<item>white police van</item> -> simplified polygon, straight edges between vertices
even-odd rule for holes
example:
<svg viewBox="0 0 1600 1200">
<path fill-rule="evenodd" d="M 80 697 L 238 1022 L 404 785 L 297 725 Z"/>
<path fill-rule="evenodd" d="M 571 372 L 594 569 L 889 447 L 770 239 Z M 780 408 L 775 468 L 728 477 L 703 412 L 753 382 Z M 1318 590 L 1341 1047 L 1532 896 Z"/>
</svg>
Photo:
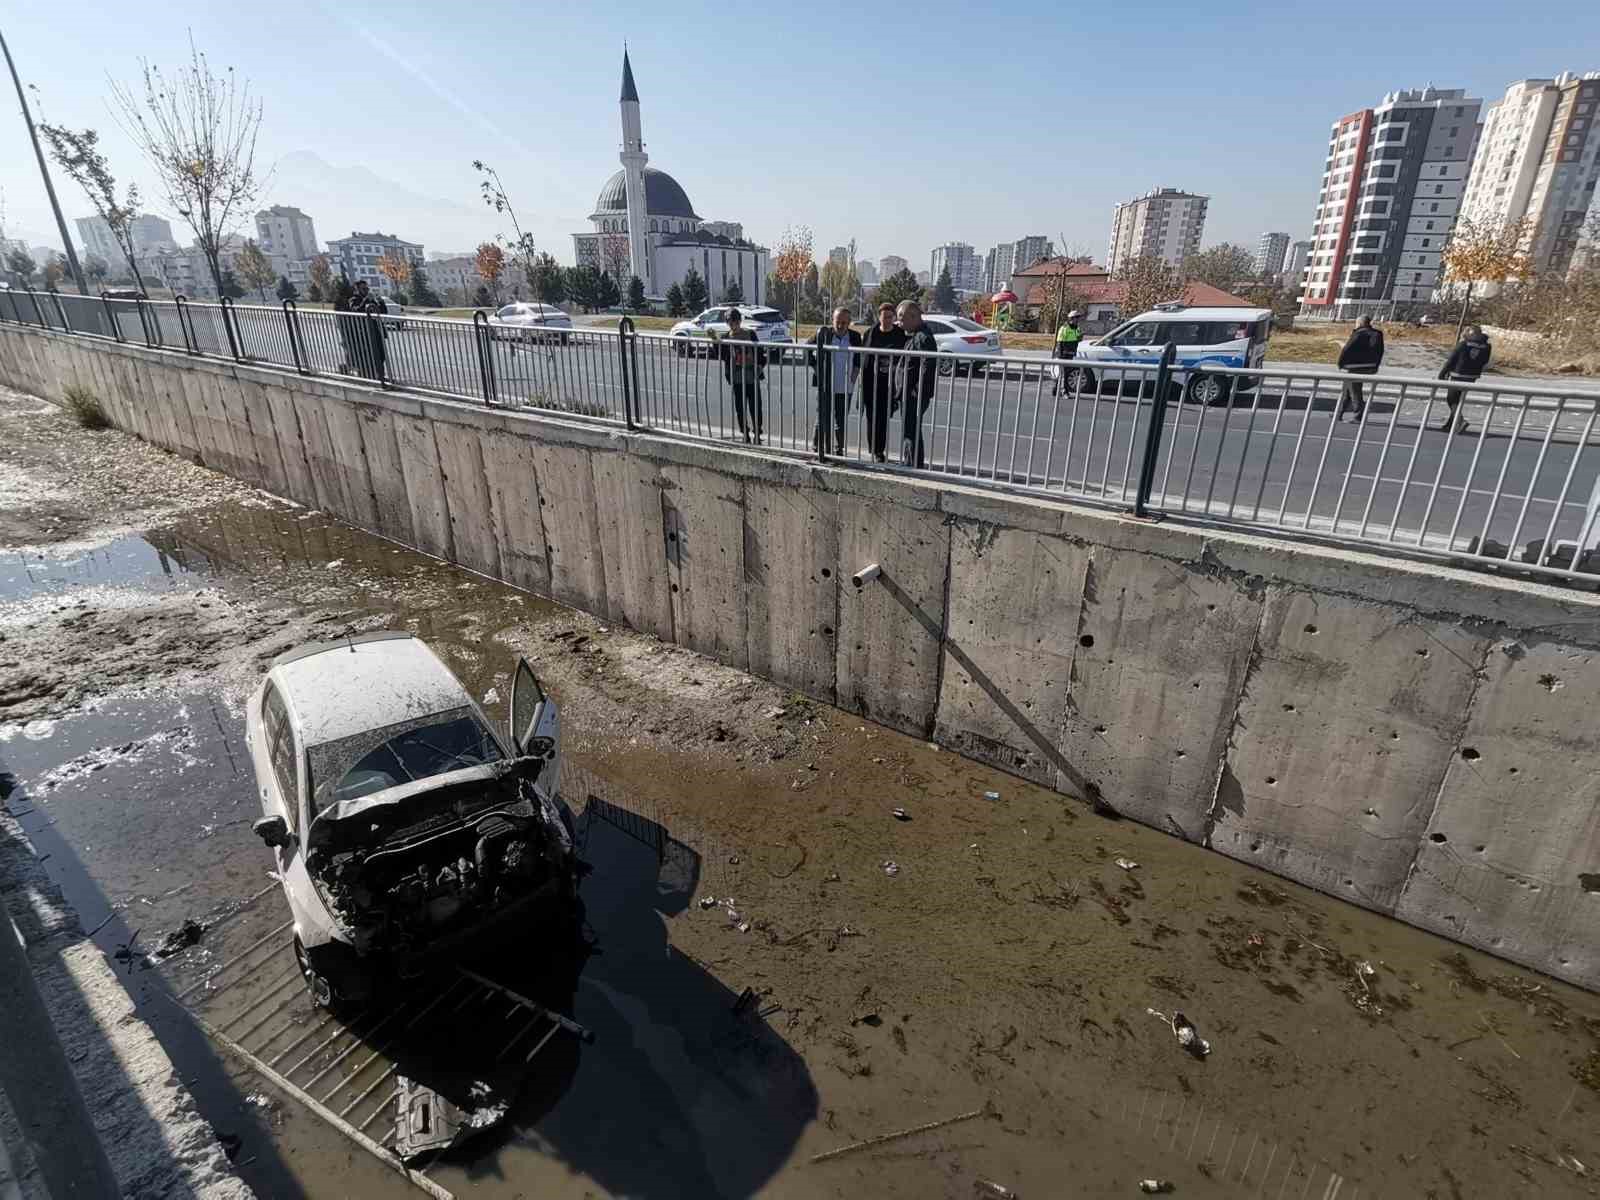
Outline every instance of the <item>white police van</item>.
<svg viewBox="0 0 1600 1200">
<path fill-rule="evenodd" d="M 1272 322 L 1271 310 L 1254 308 L 1194 307 L 1176 303 L 1160 305 L 1127 321 L 1096 340 L 1081 344 L 1074 360 L 1063 366 L 1063 382 L 1069 390 L 1096 388 L 1095 372 L 1079 364 L 1157 364 L 1167 343 L 1177 344 L 1172 379 L 1183 388 L 1189 402 L 1212 405 L 1225 403 L 1235 385 L 1242 391 L 1253 389 L 1256 381 L 1209 373 L 1205 367 L 1262 368 Z"/>
</svg>

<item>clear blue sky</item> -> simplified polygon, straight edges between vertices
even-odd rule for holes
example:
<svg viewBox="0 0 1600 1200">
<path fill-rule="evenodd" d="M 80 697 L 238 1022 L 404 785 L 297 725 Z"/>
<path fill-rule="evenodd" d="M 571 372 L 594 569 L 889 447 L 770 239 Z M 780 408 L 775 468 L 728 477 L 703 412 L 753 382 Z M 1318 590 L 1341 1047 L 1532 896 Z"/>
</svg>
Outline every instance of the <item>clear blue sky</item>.
<svg viewBox="0 0 1600 1200">
<path fill-rule="evenodd" d="M 1204 242 L 1253 242 L 1267 228 L 1307 237 L 1330 121 L 1400 86 L 1460 86 L 1491 100 L 1516 78 L 1600 69 L 1600 21 L 1594 0 L 1550 0 L 1509 10 L 1501 3 L 1346 5 L 1275 3 L 1032 4 L 712 5 L 305 2 L 202 6 L 81 0 L 67 7 L 37 2 L 6 6 L 0 25 L 48 120 L 102 129 L 114 170 L 145 183 L 145 169 L 110 117 L 106 78 L 133 79 L 139 57 L 178 65 L 189 33 L 214 61 L 247 75 L 266 102 L 259 160 L 284 164 L 267 199 L 309 211 L 323 239 L 375 227 L 425 242 L 429 251 L 466 249 L 498 229 L 476 198 L 475 157 L 497 165 L 540 246 L 571 262 L 570 232 L 583 229 L 601 183 L 617 168 L 619 63 L 626 38 L 637 77 L 650 162 L 676 176 L 703 217 L 742 221 L 748 235 L 771 245 L 787 224 L 810 224 L 819 254 L 855 236 L 861 257 L 897 253 L 925 268 L 932 245 L 958 239 L 984 250 L 997 241 L 1040 232 L 1103 259 L 1113 203 L 1162 185 L 1213 196 Z M 0 174 L 8 234 L 58 241 L 8 81 L 0 111 Z M 70 183 L 56 179 L 68 218 L 90 211 Z"/>
</svg>

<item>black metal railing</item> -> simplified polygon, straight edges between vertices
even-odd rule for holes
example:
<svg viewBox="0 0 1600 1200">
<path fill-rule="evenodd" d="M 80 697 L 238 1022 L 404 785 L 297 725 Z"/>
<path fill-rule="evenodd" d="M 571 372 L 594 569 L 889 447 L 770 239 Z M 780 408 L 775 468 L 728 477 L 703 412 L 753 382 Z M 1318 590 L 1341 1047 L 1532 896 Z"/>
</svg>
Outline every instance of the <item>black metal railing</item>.
<svg viewBox="0 0 1600 1200">
<path fill-rule="evenodd" d="M 1172 345 L 1143 357 L 1108 358 L 1102 346 L 1071 362 L 1000 351 L 997 339 L 980 354 L 821 348 L 787 340 L 748 343 L 637 330 L 626 316 L 614 328 L 504 323 L 480 311 L 469 321 L 315 308 L 92 297 L 0 288 L 0 323 L 293 372 L 470 400 L 500 409 L 533 410 L 690 440 L 759 444 L 773 453 L 824 457 L 840 465 L 892 470 L 1110 507 L 1150 519 L 1172 518 L 1512 570 L 1593 586 L 1600 567 L 1600 393 L 1557 381 L 1536 385 L 1446 382 L 1404 375 L 1361 376 L 1363 408 L 1354 421 L 1343 422 L 1345 375 L 1315 367 L 1242 370 L 1180 360 Z M 849 374 L 842 408 L 831 394 L 835 368 Z"/>
</svg>

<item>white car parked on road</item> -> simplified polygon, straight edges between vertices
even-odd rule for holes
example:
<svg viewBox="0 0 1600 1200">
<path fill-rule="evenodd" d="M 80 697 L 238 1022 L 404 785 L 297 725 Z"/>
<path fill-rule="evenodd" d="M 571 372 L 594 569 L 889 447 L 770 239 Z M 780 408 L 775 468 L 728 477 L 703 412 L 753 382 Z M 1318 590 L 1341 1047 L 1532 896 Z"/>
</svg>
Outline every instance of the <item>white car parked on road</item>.
<svg viewBox="0 0 1600 1200">
<path fill-rule="evenodd" d="M 1095 372 L 1082 364 L 1158 364 L 1167 343 L 1177 344 L 1171 380 L 1185 389 L 1185 400 L 1196 404 L 1219 405 L 1227 401 L 1236 383 L 1241 392 L 1254 388 L 1254 378 L 1239 379 L 1206 371 L 1207 366 L 1260 369 L 1272 327 L 1272 311 L 1258 308 L 1194 307 L 1176 303 L 1163 305 L 1128 320 L 1100 338 L 1081 344 L 1075 358 L 1061 367 L 1063 379 L 1070 392 L 1081 385 L 1085 391 L 1096 387 Z"/>
<path fill-rule="evenodd" d="M 246 705 L 246 735 L 263 811 L 253 829 L 270 848 L 292 914 L 296 960 L 313 1000 L 322 1007 L 362 1000 L 387 972 L 416 970 L 427 960 L 450 957 L 509 927 L 526 929 L 541 904 L 559 912 L 573 896 L 576 879 L 572 819 L 559 797 L 560 713 L 524 660 L 517 663 L 510 694 L 510 739 L 495 728 L 460 682 L 425 643 L 407 633 L 386 632 L 306 645 L 278 657 Z"/>
<path fill-rule="evenodd" d="M 961 316 L 944 314 L 923 314 L 923 323 L 934 336 L 942 354 L 997 356 L 1002 353 L 999 333 Z M 977 366 L 982 372 L 986 365 L 953 360 L 940 363 L 940 374 L 967 373 L 969 367 Z"/>
<path fill-rule="evenodd" d="M 787 321 L 779 311 L 769 307 L 739 304 L 719 306 L 707 309 L 695 318 L 678 322 L 669 332 L 673 338 L 683 340 L 674 342 L 674 348 L 681 357 L 699 349 L 709 350 L 710 339 L 725 337 L 730 328 L 725 318 L 729 308 L 738 308 L 743 328 L 754 332 L 758 341 L 765 343 L 789 343 L 792 339 Z M 696 346 L 697 340 L 705 344 L 701 347 Z"/>
<path fill-rule="evenodd" d="M 573 324 L 569 315 L 556 306 L 534 302 L 518 302 L 503 306 L 488 318 L 492 337 L 497 340 L 515 340 L 525 342 L 557 343 L 565 345 L 569 342 Z"/>
</svg>

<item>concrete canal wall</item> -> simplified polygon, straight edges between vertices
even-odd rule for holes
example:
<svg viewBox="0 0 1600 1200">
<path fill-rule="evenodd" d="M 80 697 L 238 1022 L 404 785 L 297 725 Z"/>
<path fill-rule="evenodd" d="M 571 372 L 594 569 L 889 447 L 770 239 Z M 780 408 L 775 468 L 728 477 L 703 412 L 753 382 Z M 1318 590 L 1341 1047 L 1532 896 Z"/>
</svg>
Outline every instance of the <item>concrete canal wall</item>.
<svg viewBox="0 0 1600 1200">
<path fill-rule="evenodd" d="M 1343 551 L 1166 524 L 880 472 L 832 469 L 725 447 L 696 444 L 127 346 L 0 328 L 0 379 L 49 398 L 74 381 L 94 391 L 119 427 L 182 455 L 405 544 L 703 653 L 1074 796 L 1099 795 L 1124 815 L 1359 904 L 1592 988 L 1600 988 L 1600 779 L 1595 760 L 1600 693 L 1600 601 L 1595 596 Z M 849 575 L 876 561 L 883 578 L 857 592 Z"/>
</svg>

